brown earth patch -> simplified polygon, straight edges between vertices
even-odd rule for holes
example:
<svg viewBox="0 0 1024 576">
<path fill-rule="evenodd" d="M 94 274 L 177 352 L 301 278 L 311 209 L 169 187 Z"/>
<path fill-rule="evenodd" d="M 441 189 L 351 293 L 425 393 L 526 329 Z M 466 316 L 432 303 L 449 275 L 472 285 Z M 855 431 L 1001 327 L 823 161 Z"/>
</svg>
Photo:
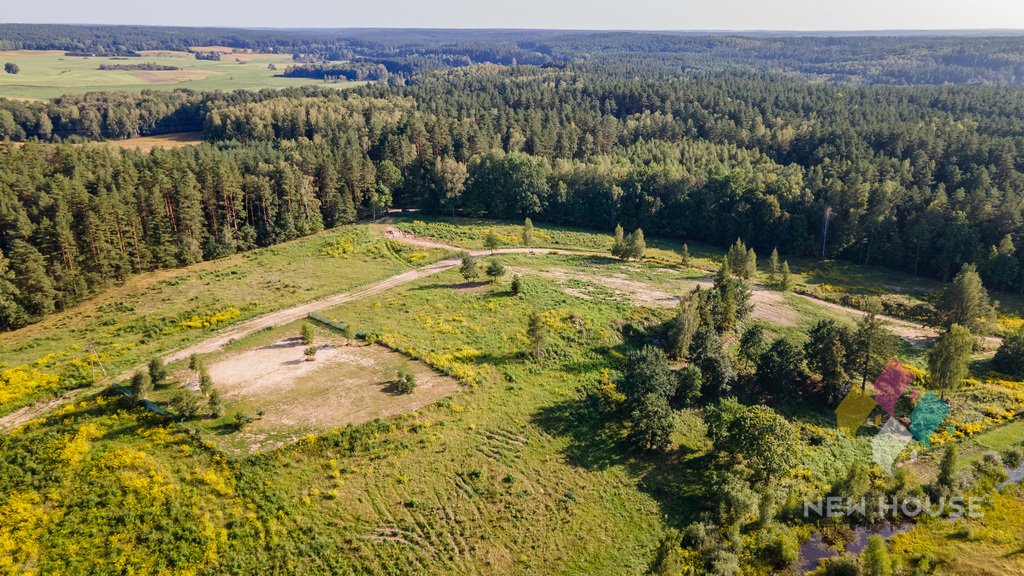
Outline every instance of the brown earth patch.
<svg viewBox="0 0 1024 576">
<path fill-rule="evenodd" d="M 303 353 L 306 348 L 298 338 L 290 338 L 222 358 L 207 366 L 212 379 L 229 404 L 239 404 L 250 416 L 262 410 L 263 416 L 246 429 L 249 433 L 321 430 L 336 428 L 411 411 L 432 403 L 460 389 L 460 383 L 398 353 L 376 345 L 350 344 L 338 337 L 320 342 L 315 361 L 306 361 Z M 416 375 L 416 389 L 410 394 L 396 394 L 392 383 L 400 367 Z"/>
</svg>

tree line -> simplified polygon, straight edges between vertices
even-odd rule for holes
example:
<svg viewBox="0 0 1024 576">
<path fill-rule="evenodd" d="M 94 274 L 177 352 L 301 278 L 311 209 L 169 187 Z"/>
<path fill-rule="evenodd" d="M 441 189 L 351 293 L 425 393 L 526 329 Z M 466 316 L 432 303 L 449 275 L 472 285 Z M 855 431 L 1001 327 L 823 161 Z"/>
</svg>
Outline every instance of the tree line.
<svg viewBox="0 0 1024 576">
<path fill-rule="evenodd" d="M 0 249 L 19 279 L 38 255 L 56 291 L 52 307 L 66 306 L 103 283 L 156 267 L 180 265 L 274 242 L 376 214 L 392 205 L 450 214 L 536 220 L 609 230 L 618 225 L 657 236 L 730 246 L 738 237 L 763 254 L 841 258 L 949 280 L 966 263 L 975 263 L 985 284 L 997 290 L 1024 290 L 1021 244 L 1024 239 L 1024 120 L 1018 114 L 1024 95 L 1009 89 L 973 87 L 835 87 L 742 73 L 640 80 L 576 69 L 483 66 L 429 74 L 411 86 L 374 85 L 345 91 L 307 88 L 281 92 L 94 94 L 39 103 L 0 102 L 0 130 L 50 126 L 51 141 L 62 131 L 86 129 L 90 138 L 119 137 L 168 129 L 177 122 L 201 122 L 208 145 L 193 149 L 145 154 L 43 146 L 5 147 L 0 182 Z M 21 303 L 27 319 L 44 314 L 51 306 Z M 53 240 L 66 219 L 75 242 Z M 191 188 L 202 189 L 200 209 L 193 209 Z M 34 297 L 48 293 L 24 286 L 18 290 Z"/>
</svg>

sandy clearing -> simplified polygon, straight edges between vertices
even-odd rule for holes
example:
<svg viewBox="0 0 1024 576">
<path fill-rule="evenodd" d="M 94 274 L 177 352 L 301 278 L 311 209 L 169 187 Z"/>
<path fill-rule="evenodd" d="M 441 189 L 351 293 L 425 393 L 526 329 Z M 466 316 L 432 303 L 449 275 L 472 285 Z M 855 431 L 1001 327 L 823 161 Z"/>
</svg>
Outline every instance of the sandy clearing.
<svg viewBox="0 0 1024 576">
<path fill-rule="evenodd" d="M 655 288 L 644 282 L 629 279 L 620 274 L 600 275 L 583 274 L 563 269 L 552 269 L 543 271 L 514 267 L 512 272 L 524 275 L 533 275 L 555 280 L 562 284 L 573 280 L 585 282 L 610 288 L 637 306 L 667 308 L 676 307 L 679 303 L 678 295 Z M 794 326 L 799 319 L 799 314 L 786 303 L 783 294 L 766 290 L 752 290 L 751 302 L 754 307 L 751 317 L 783 326 Z M 678 294 L 687 293 L 697 287 L 704 289 L 713 288 L 713 282 L 710 278 L 678 279 Z M 585 288 L 562 286 L 562 292 L 585 299 L 594 298 Z"/>
<path fill-rule="evenodd" d="M 263 411 L 264 415 L 250 426 L 252 432 L 266 431 L 328 429 L 411 411 L 432 403 L 462 388 L 458 380 L 438 374 L 425 365 L 381 346 L 347 343 L 343 338 L 330 338 L 318 345 L 318 352 L 314 361 L 304 360 L 304 346 L 299 338 L 287 338 L 268 345 L 231 355 L 212 363 L 208 368 L 216 387 L 231 401 L 247 403 Z M 399 368 L 407 369 L 416 376 L 416 389 L 410 394 L 397 394 L 390 388 Z"/>
</svg>

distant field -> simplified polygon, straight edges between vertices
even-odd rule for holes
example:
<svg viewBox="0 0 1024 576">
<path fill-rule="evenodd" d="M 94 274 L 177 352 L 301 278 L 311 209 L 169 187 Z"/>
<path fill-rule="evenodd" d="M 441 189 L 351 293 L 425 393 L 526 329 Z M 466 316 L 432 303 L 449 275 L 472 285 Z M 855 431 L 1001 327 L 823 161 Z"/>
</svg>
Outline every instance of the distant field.
<svg viewBox="0 0 1024 576">
<path fill-rule="evenodd" d="M 62 51 L 0 51 L 0 63 L 12 62 L 19 66 L 20 72 L 15 75 L 0 73 L 0 96 L 24 99 L 47 99 L 67 94 L 115 90 L 137 92 L 146 89 L 171 90 L 181 88 L 200 90 L 221 90 L 279 88 L 323 83 L 317 80 L 305 78 L 285 78 L 281 76 L 284 68 L 293 61 L 289 55 L 267 54 L 223 54 L 221 61 L 197 60 L 191 53 L 163 51 L 142 52 L 142 58 L 66 57 Z M 180 70 L 153 71 L 133 70 L 98 70 L 101 64 L 130 64 L 152 63 L 176 67 Z M 344 83 L 331 86 L 352 86 L 358 83 Z M 268 69 L 269 64 L 274 64 L 278 70 Z"/>
<path fill-rule="evenodd" d="M 109 145 L 131 150 L 138 149 L 144 152 L 150 151 L 154 149 L 171 149 L 198 144 L 202 142 L 202 132 L 182 132 L 155 136 L 145 136 L 121 140 L 107 141 L 100 143 L 91 143 L 88 145 Z"/>
</svg>

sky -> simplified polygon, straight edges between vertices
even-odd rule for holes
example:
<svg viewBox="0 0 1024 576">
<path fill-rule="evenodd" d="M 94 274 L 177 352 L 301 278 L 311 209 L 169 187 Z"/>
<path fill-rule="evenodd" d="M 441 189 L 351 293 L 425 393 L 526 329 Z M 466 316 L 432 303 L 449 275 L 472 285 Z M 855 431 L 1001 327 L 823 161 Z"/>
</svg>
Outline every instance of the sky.
<svg viewBox="0 0 1024 576">
<path fill-rule="evenodd" d="M 501 0 L 169 0 L 57 0 L 39 1 L 5 0 L 0 19 L 5 22 L 44 22 L 247 27 L 305 27 L 328 28 L 365 27 L 423 28 L 524 28 L 667 30 L 912 30 L 962 29 L 1024 29 L 1024 0 Z"/>
</svg>

